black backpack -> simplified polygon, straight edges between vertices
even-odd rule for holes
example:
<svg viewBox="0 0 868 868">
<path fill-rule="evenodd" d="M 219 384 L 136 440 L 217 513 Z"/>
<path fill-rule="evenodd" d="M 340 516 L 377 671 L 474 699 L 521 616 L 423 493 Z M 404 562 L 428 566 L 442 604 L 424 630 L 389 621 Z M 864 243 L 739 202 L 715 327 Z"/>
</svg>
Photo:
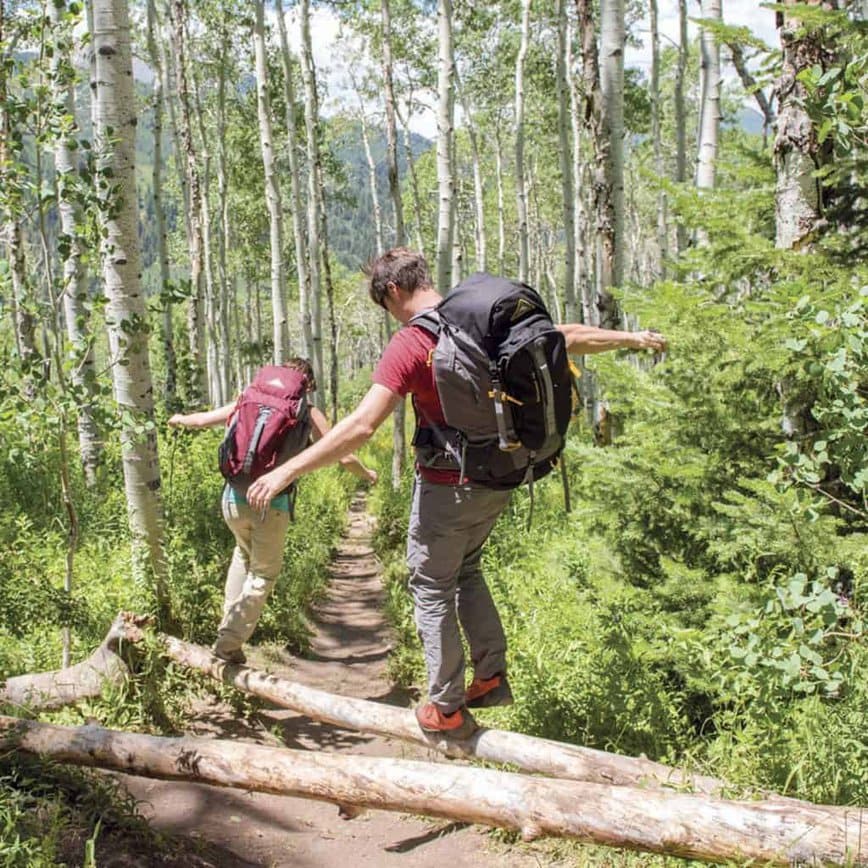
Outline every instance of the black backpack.
<svg viewBox="0 0 868 868">
<path fill-rule="evenodd" d="M 419 462 L 422 466 L 459 469 L 462 477 L 494 489 L 510 489 L 543 477 L 554 467 L 563 447 L 572 407 L 571 374 L 564 336 L 557 330 L 539 294 L 526 284 L 479 272 L 462 281 L 436 308 L 413 317 L 411 323 L 425 328 L 438 338 L 430 359 L 447 426 L 434 425 L 429 419 L 420 419 L 413 441 Z"/>
</svg>

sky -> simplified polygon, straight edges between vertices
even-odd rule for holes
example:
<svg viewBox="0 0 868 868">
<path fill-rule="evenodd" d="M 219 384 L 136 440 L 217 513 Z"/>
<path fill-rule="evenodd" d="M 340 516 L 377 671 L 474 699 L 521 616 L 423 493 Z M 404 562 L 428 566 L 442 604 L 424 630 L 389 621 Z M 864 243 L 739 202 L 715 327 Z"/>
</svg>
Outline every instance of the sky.
<svg viewBox="0 0 868 868">
<path fill-rule="evenodd" d="M 322 7 L 312 10 L 311 28 L 315 62 L 319 73 L 324 77 L 333 110 L 334 102 L 356 97 L 345 94 L 347 75 L 345 67 L 339 61 L 341 53 L 335 50 L 340 27 L 335 15 Z M 722 0 L 724 22 L 735 26 L 748 26 L 754 34 L 771 46 L 778 45 L 774 11 L 765 8 L 756 0 Z M 628 46 L 625 55 L 625 66 L 641 68 L 647 75 L 651 65 L 650 25 L 647 19 L 636 24 L 633 32 L 643 43 L 641 48 Z M 678 39 L 678 5 L 676 0 L 658 0 L 661 41 L 671 40 L 674 44 Z M 414 131 L 429 138 L 436 137 L 436 120 L 433 104 L 429 111 L 416 117 L 410 126 Z M 287 27 L 291 48 L 297 52 L 300 47 L 300 31 L 295 13 L 291 11 L 287 13 Z M 698 0 L 688 0 L 688 16 L 699 18 L 701 14 Z M 724 78 L 736 78 L 736 73 L 730 64 L 724 64 Z M 697 34 L 698 26 L 689 21 L 688 32 L 691 39 Z M 752 100 L 746 98 L 745 107 L 754 108 Z M 330 104 L 327 99 L 324 107 L 327 112 Z"/>
</svg>

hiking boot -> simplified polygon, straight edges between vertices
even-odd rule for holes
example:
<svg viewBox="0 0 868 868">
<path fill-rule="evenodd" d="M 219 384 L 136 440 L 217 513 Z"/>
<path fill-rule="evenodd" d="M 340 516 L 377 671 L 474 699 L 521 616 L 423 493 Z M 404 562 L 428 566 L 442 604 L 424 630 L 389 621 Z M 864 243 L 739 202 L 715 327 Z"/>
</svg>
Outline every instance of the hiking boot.
<svg viewBox="0 0 868 868">
<path fill-rule="evenodd" d="M 444 714 L 434 703 L 430 702 L 415 709 L 416 717 L 420 727 L 425 733 L 438 734 L 451 738 L 466 739 L 475 732 L 478 727 L 476 722 L 466 709 L 459 709 L 450 714 Z"/>
<path fill-rule="evenodd" d="M 468 707 L 477 708 L 482 708 L 511 705 L 513 701 L 513 696 L 506 675 L 498 674 L 486 679 L 474 678 L 465 693 L 465 700 Z"/>
<path fill-rule="evenodd" d="M 236 649 L 228 651 L 224 650 L 216 643 L 212 647 L 212 653 L 224 662 L 234 665 L 242 665 L 246 663 L 247 659 L 243 651 L 240 647 Z"/>
</svg>

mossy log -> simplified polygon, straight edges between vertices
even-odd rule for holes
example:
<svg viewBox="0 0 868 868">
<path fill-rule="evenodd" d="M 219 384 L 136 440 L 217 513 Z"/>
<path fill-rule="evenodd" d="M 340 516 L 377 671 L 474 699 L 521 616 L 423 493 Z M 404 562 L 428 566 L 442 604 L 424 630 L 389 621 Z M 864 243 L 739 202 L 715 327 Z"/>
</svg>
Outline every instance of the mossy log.
<svg viewBox="0 0 868 868">
<path fill-rule="evenodd" d="M 868 829 L 863 829 L 862 811 L 855 809 L 844 814 L 820 806 L 798 807 L 783 804 L 730 802 L 702 795 L 551 779 L 457 765 L 288 750 L 232 741 L 188 737 L 166 738 L 114 731 L 97 726 L 65 727 L 0 716 L 0 749 L 21 751 L 60 762 L 114 770 L 161 779 L 189 781 L 334 802 L 350 812 L 356 808 L 372 808 L 422 814 L 513 829 L 529 840 L 543 836 L 560 836 L 598 844 L 716 862 L 755 861 L 772 865 L 790 865 L 796 863 L 868 865 Z"/>
</svg>

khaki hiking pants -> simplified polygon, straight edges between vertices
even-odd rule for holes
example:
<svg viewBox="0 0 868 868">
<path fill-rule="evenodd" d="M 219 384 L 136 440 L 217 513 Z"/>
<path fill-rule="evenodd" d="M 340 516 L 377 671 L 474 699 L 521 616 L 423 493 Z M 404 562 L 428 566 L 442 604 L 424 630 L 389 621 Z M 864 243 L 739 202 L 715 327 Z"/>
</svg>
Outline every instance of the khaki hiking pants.
<svg viewBox="0 0 868 868">
<path fill-rule="evenodd" d="M 506 671 L 506 641 L 500 619 L 483 576 L 480 563 L 482 548 L 500 514 L 508 504 L 511 492 L 493 490 L 476 485 L 447 485 L 431 483 L 416 477 L 408 532 L 407 559 L 410 572 L 409 587 L 414 602 L 416 626 L 423 646 L 428 676 L 430 699 L 447 715 L 464 704 L 465 666 L 459 623 L 468 642 L 475 676 L 484 679 Z"/>
<path fill-rule="evenodd" d="M 223 615 L 215 646 L 221 653 L 230 653 L 240 648 L 252 635 L 267 599 L 280 572 L 282 564 L 284 541 L 290 518 L 288 512 L 270 507 L 262 516 L 243 503 L 234 503 L 224 498 L 222 502 L 223 517 L 235 538 L 236 544 L 226 579 Z"/>
</svg>

